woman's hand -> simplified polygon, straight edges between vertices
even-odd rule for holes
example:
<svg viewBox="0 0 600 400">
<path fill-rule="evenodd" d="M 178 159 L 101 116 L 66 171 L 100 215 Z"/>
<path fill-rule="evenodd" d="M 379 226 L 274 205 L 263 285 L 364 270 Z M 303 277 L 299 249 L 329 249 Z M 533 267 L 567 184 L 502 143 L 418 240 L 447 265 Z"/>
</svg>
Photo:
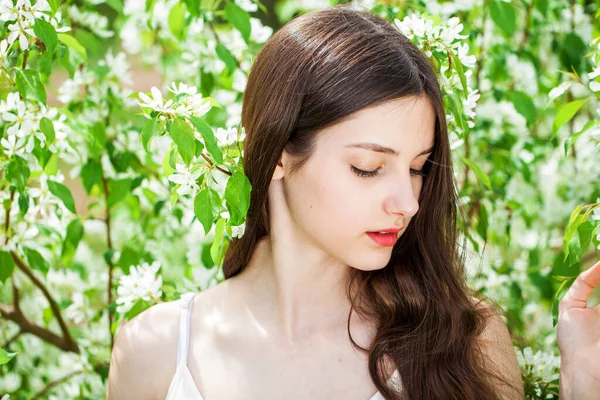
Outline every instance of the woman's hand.
<svg viewBox="0 0 600 400">
<path fill-rule="evenodd" d="M 557 337 L 558 345 L 561 355 L 560 378 L 560 400 L 583 400 L 600 398 L 600 304 L 588 309 L 587 302 L 594 288 L 600 284 L 600 261 L 593 266 L 579 275 L 560 302 L 557 329 Z"/>
</svg>

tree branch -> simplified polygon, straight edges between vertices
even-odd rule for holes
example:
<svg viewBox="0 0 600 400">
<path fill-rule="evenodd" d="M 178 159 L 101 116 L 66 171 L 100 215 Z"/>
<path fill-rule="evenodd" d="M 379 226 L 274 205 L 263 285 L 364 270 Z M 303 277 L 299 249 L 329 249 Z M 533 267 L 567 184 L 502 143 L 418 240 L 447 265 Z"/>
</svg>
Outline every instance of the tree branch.
<svg viewBox="0 0 600 400">
<path fill-rule="evenodd" d="M 29 322 L 21 311 L 17 299 L 14 309 L 6 309 L 7 318 L 12 320 L 20 325 L 22 329 L 28 332 L 33 333 L 42 338 L 46 338 L 51 339 L 51 343 L 55 344 L 56 338 L 60 341 L 65 341 L 58 346 L 68 351 L 79 353 L 78 345 L 71 335 L 63 318 L 60 310 L 56 302 L 51 294 L 44 284 L 37 278 L 33 272 L 18 256 L 14 251 L 11 251 L 12 258 L 17 266 L 42 292 L 48 301 L 51 309 L 60 327 L 63 337 L 58 336 L 50 331 Z M 17 286 L 13 285 L 14 289 Z"/>
<path fill-rule="evenodd" d="M 0 304 L 0 312 L 1 316 L 8 320 L 15 322 L 20 327 L 21 331 L 19 334 L 24 333 L 30 333 L 38 337 L 46 342 L 55 346 L 65 351 L 79 353 L 79 349 L 76 343 L 70 342 L 64 338 L 45 328 L 35 324 L 29 321 L 19 308 L 18 309 Z"/>
</svg>

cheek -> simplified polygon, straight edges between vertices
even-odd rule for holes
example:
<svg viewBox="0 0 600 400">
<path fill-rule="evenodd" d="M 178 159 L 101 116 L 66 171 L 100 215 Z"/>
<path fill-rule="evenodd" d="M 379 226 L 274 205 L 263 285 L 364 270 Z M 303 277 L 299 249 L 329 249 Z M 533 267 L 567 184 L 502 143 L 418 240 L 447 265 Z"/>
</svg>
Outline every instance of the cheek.
<svg viewBox="0 0 600 400">
<path fill-rule="evenodd" d="M 289 186 L 290 207 L 296 222 L 311 235 L 319 238 L 319 240 L 328 242 L 345 240 L 360 233 L 361 228 L 357 222 L 360 217 L 360 198 L 359 193 L 353 193 L 356 189 L 356 185 L 352 186 L 351 177 L 345 176 L 343 171 L 338 168 L 306 165 L 302 175 Z"/>
</svg>

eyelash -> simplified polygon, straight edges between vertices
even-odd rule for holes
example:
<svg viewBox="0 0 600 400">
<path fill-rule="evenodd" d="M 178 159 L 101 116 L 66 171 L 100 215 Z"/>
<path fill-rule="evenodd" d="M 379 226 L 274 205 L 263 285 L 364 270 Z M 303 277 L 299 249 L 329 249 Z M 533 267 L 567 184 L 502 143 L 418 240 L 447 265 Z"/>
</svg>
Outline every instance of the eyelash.
<svg viewBox="0 0 600 400">
<path fill-rule="evenodd" d="M 360 177 L 366 178 L 371 177 L 375 177 L 378 173 L 379 169 L 372 171 L 365 171 L 357 168 L 353 166 L 351 166 L 351 168 L 354 173 Z M 410 170 L 411 174 L 418 176 L 422 176 L 424 177 L 428 175 L 423 171 L 425 170 L 418 170 L 412 169 Z"/>
</svg>

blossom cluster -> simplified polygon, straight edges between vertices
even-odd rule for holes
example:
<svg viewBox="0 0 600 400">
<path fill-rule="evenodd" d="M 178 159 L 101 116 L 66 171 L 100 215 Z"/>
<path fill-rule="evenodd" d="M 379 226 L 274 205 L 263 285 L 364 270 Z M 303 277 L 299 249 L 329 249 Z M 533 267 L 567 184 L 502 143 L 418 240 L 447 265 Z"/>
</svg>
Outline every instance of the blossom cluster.
<svg viewBox="0 0 600 400">
<path fill-rule="evenodd" d="M 421 14 L 413 13 L 400 20 L 394 18 L 394 23 L 399 30 L 421 48 L 427 57 L 437 56 L 438 60 L 444 60 L 440 64 L 439 70 L 442 86 L 449 93 L 456 91 L 466 91 L 462 100 L 464 114 L 468 118 L 467 123 L 470 129 L 474 127 L 475 111 L 476 104 L 480 97 L 478 89 L 473 90 L 468 84 L 472 74 L 472 70 L 476 62 L 476 56 L 469 54 L 469 45 L 465 40 L 469 36 L 461 34 L 464 28 L 458 17 L 452 17 L 444 24 L 435 25 L 433 20 L 425 13 Z M 452 53 L 462 66 L 464 79 L 467 83 L 467 88 L 463 87 L 461 73 L 457 72 L 456 67 L 452 68 L 453 61 L 448 59 Z M 447 115 L 448 123 L 452 124 L 455 119 L 453 115 Z M 459 130 L 458 126 L 453 129 Z"/>
<path fill-rule="evenodd" d="M 121 276 L 119 280 L 119 285 L 117 291 L 118 297 L 116 301 L 118 313 L 125 313 L 129 311 L 138 300 L 153 301 L 159 301 L 162 294 L 161 288 L 163 283 L 162 276 L 158 273 L 161 266 L 160 261 L 155 261 L 150 264 L 144 263 L 130 267 L 129 274 Z"/>
<path fill-rule="evenodd" d="M 54 17 L 50 17 L 50 6 L 46 0 L 39 0 L 32 4 L 30 0 L 18 0 L 15 5 L 11 0 L 0 0 L 0 21 L 10 22 L 8 26 L 9 33 L 6 44 L 11 45 L 18 40 L 20 49 L 24 51 L 28 49 L 30 44 L 29 39 L 36 36 L 33 28 L 36 19 L 42 19 L 52 24 L 57 32 L 66 32 L 72 30 L 67 26 L 59 27 L 61 19 L 61 14 L 57 13 Z"/>
<path fill-rule="evenodd" d="M 210 99 L 204 98 L 195 86 L 189 86 L 183 83 L 176 85 L 174 81 L 169 90 L 176 96 L 175 99 L 165 101 L 160 90 L 152 86 L 150 95 L 140 91 L 139 96 L 141 100 L 139 103 L 140 107 L 152 110 L 159 113 L 158 118 L 162 120 L 174 119 L 178 116 L 188 116 L 200 117 L 206 114 L 213 107 Z"/>
</svg>

